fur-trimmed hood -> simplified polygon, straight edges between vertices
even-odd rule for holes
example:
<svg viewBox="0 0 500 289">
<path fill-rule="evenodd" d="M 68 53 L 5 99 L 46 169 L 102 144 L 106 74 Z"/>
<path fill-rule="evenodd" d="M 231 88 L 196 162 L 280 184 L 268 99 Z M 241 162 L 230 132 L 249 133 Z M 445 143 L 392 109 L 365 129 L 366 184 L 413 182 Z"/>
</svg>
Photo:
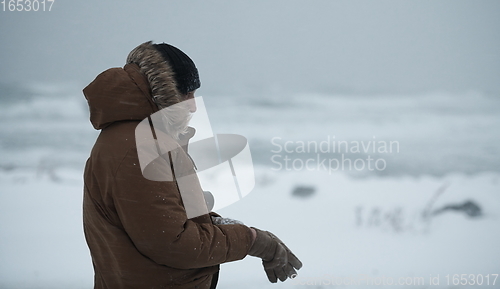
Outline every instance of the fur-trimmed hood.
<svg viewBox="0 0 500 289">
<path fill-rule="evenodd" d="M 102 129 L 117 121 L 136 120 L 142 120 L 161 109 L 167 133 L 176 139 L 186 131 L 190 116 L 188 107 L 177 87 L 173 70 L 169 63 L 165 61 L 160 52 L 155 49 L 151 41 L 142 44 L 131 51 L 127 58 L 127 64 L 122 68 L 111 68 L 98 75 L 83 91 L 90 107 L 90 119 L 95 129 Z"/>
</svg>

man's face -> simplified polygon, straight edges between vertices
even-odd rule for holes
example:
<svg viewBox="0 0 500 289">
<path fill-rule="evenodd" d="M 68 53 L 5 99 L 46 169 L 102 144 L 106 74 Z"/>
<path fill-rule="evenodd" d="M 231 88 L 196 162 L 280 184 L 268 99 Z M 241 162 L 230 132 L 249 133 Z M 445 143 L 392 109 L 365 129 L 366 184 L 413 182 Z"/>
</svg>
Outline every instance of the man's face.
<svg viewBox="0 0 500 289">
<path fill-rule="evenodd" d="M 189 110 L 192 113 L 196 112 L 197 106 L 196 108 L 196 103 L 194 98 L 196 90 L 189 92 L 184 96 L 188 104 Z"/>
</svg>

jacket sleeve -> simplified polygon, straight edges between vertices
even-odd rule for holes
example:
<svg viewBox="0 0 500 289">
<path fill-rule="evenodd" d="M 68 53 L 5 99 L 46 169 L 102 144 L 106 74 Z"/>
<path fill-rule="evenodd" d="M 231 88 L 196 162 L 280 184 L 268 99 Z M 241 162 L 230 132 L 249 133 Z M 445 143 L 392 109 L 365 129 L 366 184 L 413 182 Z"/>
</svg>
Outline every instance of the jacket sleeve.
<svg viewBox="0 0 500 289">
<path fill-rule="evenodd" d="M 175 181 L 152 181 L 143 177 L 139 164 L 136 151 L 131 148 L 116 171 L 114 181 L 113 198 L 115 208 L 124 229 L 138 250 L 156 263 L 179 269 L 201 268 L 242 259 L 246 256 L 251 246 L 252 238 L 250 229 L 243 225 L 213 225 L 208 214 L 188 220 L 177 185 Z M 169 173 L 168 164 L 159 161 L 153 164 L 153 168 L 160 173 Z M 186 154 L 177 157 L 187 158 Z"/>
</svg>

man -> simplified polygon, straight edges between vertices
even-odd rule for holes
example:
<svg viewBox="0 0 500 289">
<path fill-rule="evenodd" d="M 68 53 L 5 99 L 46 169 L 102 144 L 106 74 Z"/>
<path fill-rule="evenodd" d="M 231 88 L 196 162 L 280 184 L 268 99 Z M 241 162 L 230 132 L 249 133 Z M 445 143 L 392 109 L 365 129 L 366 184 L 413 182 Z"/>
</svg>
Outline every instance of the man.
<svg viewBox="0 0 500 289">
<path fill-rule="evenodd" d="M 110 68 L 99 75 L 83 91 L 90 107 L 90 120 L 95 129 L 101 130 L 85 167 L 84 182 L 83 219 L 85 235 L 91 253 L 95 274 L 95 288 L 215 288 L 218 276 L 219 264 L 242 259 L 248 254 L 261 258 L 267 275 L 271 282 L 293 278 L 302 264 L 284 244 L 273 234 L 233 222 L 216 222 L 221 218 L 207 210 L 203 213 L 188 217 L 187 208 L 189 204 L 182 193 L 178 172 L 173 173 L 176 164 L 181 164 L 184 174 L 191 176 L 188 186 L 195 199 L 202 191 L 195 173 L 195 168 L 185 149 L 193 131 L 188 129 L 189 113 L 196 110 L 193 99 L 195 91 L 200 87 L 198 72 L 192 60 L 180 50 L 170 45 L 147 42 L 140 45 L 129 54 L 126 65 L 122 68 Z M 154 140 L 150 143 L 159 151 L 165 146 L 168 152 L 159 156 L 144 166 L 138 156 L 145 149 L 137 145 L 136 129 L 143 119 L 151 121 L 151 116 L 160 111 L 164 117 L 165 127 L 153 132 Z"/>
</svg>

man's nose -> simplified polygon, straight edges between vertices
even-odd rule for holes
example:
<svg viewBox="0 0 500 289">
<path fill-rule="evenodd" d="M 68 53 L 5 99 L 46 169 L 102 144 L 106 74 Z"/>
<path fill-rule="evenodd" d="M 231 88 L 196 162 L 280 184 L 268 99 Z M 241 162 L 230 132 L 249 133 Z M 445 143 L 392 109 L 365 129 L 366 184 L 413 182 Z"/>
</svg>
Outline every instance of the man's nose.
<svg viewBox="0 0 500 289">
<path fill-rule="evenodd" d="M 194 98 L 191 98 L 187 100 L 189 111 L 192 113 L 196 112 L 197 108 L 196 106 L 196 102 Z"/>
</svg>

